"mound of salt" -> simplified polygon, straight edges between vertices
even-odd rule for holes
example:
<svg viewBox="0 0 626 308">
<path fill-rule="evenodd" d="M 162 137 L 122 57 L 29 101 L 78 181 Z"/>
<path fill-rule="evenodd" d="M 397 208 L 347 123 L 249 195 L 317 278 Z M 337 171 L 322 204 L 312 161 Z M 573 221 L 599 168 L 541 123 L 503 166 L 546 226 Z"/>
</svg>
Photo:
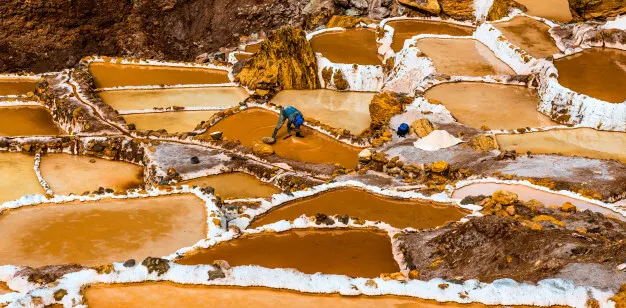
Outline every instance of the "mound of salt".
<svg viewBox="0 0 626 308">
<path fill-rule="evenodd" d="M 434 130 L 428 135 L 414 142 L 414 146 L 420 149 L 427 151 L 436 151 L 443 148 L 447 148 L 453 146 L 462 142 L 463 141 L 453 136 L 444 130 Z"/>
</svg>

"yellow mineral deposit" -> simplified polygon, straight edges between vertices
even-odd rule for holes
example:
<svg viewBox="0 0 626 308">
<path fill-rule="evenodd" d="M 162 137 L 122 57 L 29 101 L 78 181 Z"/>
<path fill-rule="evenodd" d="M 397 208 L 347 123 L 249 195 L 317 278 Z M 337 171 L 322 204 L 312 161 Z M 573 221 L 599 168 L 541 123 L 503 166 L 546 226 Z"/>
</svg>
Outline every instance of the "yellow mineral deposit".
<svg viewBox="0 0 626 308">
<path fill-rule="evenodd" d="M 356 277 L 377 277 L 382 273 L 389 273 L 398 272 L 399 268 L 393 257 L 391 249 L 391 241 L 387 234 L 379 231 L 343 229 L 345 230 L 295 230 L 278 233 L 270 232 L 246 236 L 230 241 L 221 243 L 211 248 L 200 250 L 176 262 L 189 265 L 204 264 L 212 264 L 214 260 L 227 260 L 231 266 L 246 265 L 257 265 L 269 268 L 294 268 L 304 273 L 313 274 L 319 272 L 327 274 L 341 274 Z"/>
<path fill-rule="evenodd" d="M 508 41 L 526 51 L 532 56 L 536 58 L 544 58 L 559 53 L 560 51 L 557 47 L 555 42 L 547 31 L 551 28 L 545 24 L 530 17 L 518 16 L 509 21 L 495 24 L 494 25 L 497 29 L 501 31 Z"/>
<path fill-rule="evenodd" d="M 118 191 L 141 187 L 143 183 L 143 167 L 125 162 L 102 159 L 86 156 L 63 154 L 47 154 L 42 156 L 40 167 L 42 175 L 55 194 L 66 195 L 72 193 L 79 195 L 87 191 L 94 191 L 99 189 L 99 187 L 108 188 Z"/>
<path fill-rule="evenodd" d="M 463 36 L 471 36 L 475 28 L 443 22 L 419 20 L 394 20 L 385 24 L 394 28 L 394 33 L 393 42 L 391 46 L 395 52 L 399 52 L 403 47 L 406 40 L 420 34 L 433 34 L 440 35 Z"/>
<path fill-rule="evenodd" d="M 163 66 L 151 65 L 139 65 L 95 62 L 90 64 L 89 70 L 94 77 L 96 88 L 107 88 L 119 86 L 136 86 L 159 85 L 196 84 L 212 84 L 229 83 L 228 72 L 223 70 L 210 69 L 206 68 L 198 68 Z"/>
<path fill-rule="evenodd" d="M 0 282 L 0 295 L 6 294 L 9 293 L 14 292 L 14 291 L 10 289 L 6 283 L 2 282 Z"/>
<path fill-rule="evenodd" d="M 134 123 L 137 129 L 147 131 L 151 130 L 156 131 L 163 129 L 170 133 L 191 132 L 203 121 L 209 120 L 217 111 L 176 111 L 174 112 L 163 112 L 151 113 L 131 114 L 123 116 L 127 123 Z"/>
<path fill-rule="evenodd" d="M 166 108 L 175 106 L 180 107 L 231 107 L 246 99 L 248 95 L 243 88 L 233 87 L 209 87 L 207 88 L 167 89 L 145 90 L 136 90 L 108 91 L 100 92 L 99 95 L 105 103 L 117 110 L 139 110 L 157 108 Z"/>
<path fill-rule="evenodd" d="M 604 159 L 614 159 L 626 163 L 626 133 L 620 132 L 615 132 L 599 131 L 587 128 L 581 128 L 579 129 L 572 129 L 554 130 L 521 134 L 509 135 L 497 135 L 496 138 L 501 149 L 506 150 L 515 150 L 519 153 L 524 153 L 528 152 L 540 154 L 558 154 L 570 156 L 577 156 Z"/>
<path fill-rule="evenodd" d="M 380 221 L 387 223 L 396 228 L 404 228 L 411 227 L 417 229 L 433 228 L 460 219 L 470 213 L 450 205 L 418 200 L 406 200 L 394 199 L 373 194 L 357 189 L 348 188 L 331 191 L 310 198 L 297 200 L 286 204 L 254 220 L 249 228 L 253 228 L 283 220 L 293 220 L 304 214 L 308 216 L 315 216 L 317 212 L 329 215 L 347 215 L 351 217 L 356 217 L 363 220 Z"/>
<path fill-rule="evenodd" d="M 555 21 L 560 22 L 566 23 L 572 21 L 572 16 L 570 11 L 569 4 L 568 0 L 518 0 L 516 1 L 525 6 L 528 10 L 525 14 L 541 17 Z"/>
<path fill-rule="evenodd" d="M 43 205 L 22 208 L 8 212 L 0 218 L 0 251 L 12 251 L 0 254 L 0 264 L 7 264 L 36 267 L 48 265 L 77 263 L 92 266 L 133 258 L 140 261 L 147 256 L 162 256 L 170 254 L 182 247 L 190 246 L 206 236 L 206 209 L 202 200 L 193 195 L 178 195 L 165 197 L 130 199 L 110 199 L 94 202 Z"/>
<path fill-rule="evenodd" d="M 14 107 L 0 107 L 0 136 L 40 136 L 47 135 L 52 136 L 66 134 L 54 123 L 52 116 L 46 108 L 37 106 L 16 106 Z"/>
<path fill-rule="evenodd" d="M 184 308 L 201 307 L 209 303 L 214 303 L 219 307 L 227 308 L 252 307 L 264 308 L 285 307 L 315 308 L 319 307 L 340 308 L 365 308 L 388 307 L 423 308 L 452 307 L 468 308 L 487 307 L 479 304 L 464 304 L 442 303 L 407 297 L 391 296 L 343 296 L 336 294 L 321 294 L 301 293 L 293 291 L 255 287 L 240 288 L 236 287 L 216 287 L 176 284 L 168 282 L 155 282 L 129 285 L 96 285 L 85 290 L 84 294 L 89 306 L 94 308 L 137 307 L 179 307 Z"/>
<path fill-rule="evenodd" d="M 182 182 L 181 184 L 185 184 L 190 186 L 209 187 L 213 187 L 218 195 L 226 199 L 237 198 L 264 198 L 280 192 L 280 190 L 270 184 L 265 183 L 253 176 L 242 172 L 234 172 L 232 173 L 228 173 L 203 177 Z"/>
<path fill-rule="evenodd" d="M 591 48 L 567 57 L 556 60 L 554 64 L 558 70 L 558 80 L 561 85 L 574 91 L 605 101 L 615 103 L 622 103 L 626 101 L 626 92 L 624 89 L 624 80 L 626 80 L 626 51 L 606 48 Z"/>
<path fill-rule="evenodd" d="M 426 98 L 441 102 L 459 122 L 475 128 L 486 126 L 492 129 L 513 129 L 529 127 L 539 127 L 557 125 L 546 116 L 537 111 L 537 105 L 541 100 L 536 90 L 520 86 L 492 84 L 486 83 L 462 82 L 441 84 L 430 89 L 425 93 Z"/>
<path fill-rule="evenodd" d="M 12 78 L 0 78 L 0 96 L 9 95 L 24 95 L 30 92 L 34 92 L 37 84 L 40 81 L 36 79 Z"/>
<path fill-rule="evenodd" d="M 417 41 L 416 45 L 421 51 L 433 61 L 437 72 L 454 76 L 475 76 L 498 75 L 511 75 L 515 74 L 513 70 L 503 62 L 495 56 L 491 50 L 479 41 L 472 39 L 451 39 L 425 38 Z"/>
<path fill-rule="evenodd" d="M 0 155 L 0 173 L 4 175 L 0 179 L 0 204 L 9 201 L 16 200 L 25 195 L 38 194 L 45 194 L 44 190 L 38 181 L 34 168 L 34 156 L 21 153 L 12 153 L 2 152 Z"/>
<path fill-rule="evenodd" d="M 369 112 L 369 104 L 376 93 L 358 92 L 342 92 L 327 90 L 286 90 L 280 92 L 272 99 L 272 103 L 285 106 L 291 105 L 299 109 L 307 117 L 318 120 L 325 124 L 335 128 L 347 129 L 354 134 L 357 134 L 369 127 L 371 120 Z"/>
<path fill-rule="evenodd" d="M 587 209 L 592 211 L 611 215 L 612 217 L 616 217 L 622 220 L 626 220 L 623 216 L 611 210 L 591 203 L 566 196 L 536 189 L 527 186 L 514 184 L 482 183 L 476 183 L 458 189 L 453 193 L 452 197 L 458 199 L 462 199 L 467 196 L 490 195 L 499 190 L 504 190 L 516 193 L 521 201 L 525 201 L 536 200 L 542 203 L 546 206 L 554 205 L 561 206 L 563 203 L 568 202 L 574 204 L 580 211 Z"/>
<path fill-rule="evenodd" d="M 376 35 L 374 31 L 366 29 L 350 29 L 348 30 L 327 32 L 314 36 L 310 41 L 314 51 L 320 53 L 334 63 L 369 65 L 382 65 L 382 61 L 378 55 L 378 49 L 376 41 Z"/>
<path fill-rule="evenodd" d="M 277 155 L 290 159 L 307 162 L 333 164 L 337 163 L 347 168 L 353 168 L 357 166 L 359 148 L 347 145 L 306 127 L 302 129 L 305 138 L 298 138 L 294 136 L 284 139 L 287 135 L 286 123 L 277 134 L 277 142 L 273 146 Z M 275 128 L 278 118 L 277 113 L 258 108 L 251 108 L 226 118 L 210 128 L 209 132 L 222 131 L 225 137 L 231 140 L 237 139 L 241 141 L 242 145 L 252 148 L 253 144 L 260 141 L 263 137 L 270 136 Z M 210 138 L 207 132 L 202 138 Z"/>
</svg>

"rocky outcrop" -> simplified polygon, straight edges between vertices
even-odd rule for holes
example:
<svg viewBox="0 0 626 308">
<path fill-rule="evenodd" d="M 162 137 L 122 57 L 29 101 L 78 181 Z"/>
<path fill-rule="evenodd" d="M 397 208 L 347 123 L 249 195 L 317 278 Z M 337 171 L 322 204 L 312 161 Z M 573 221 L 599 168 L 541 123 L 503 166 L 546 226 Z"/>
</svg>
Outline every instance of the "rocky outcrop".
<svg viewBox="0 0 626 308">
<path fill-rule="evenodd" d="M 371 120 L 370 127 L 365 133 L 375 137 L 380 137 L 387 129 L 391 117 L 402 112 L 403 106 L 411 103 L 411 98 L 405 95 L 391 92 L 384 92 L 376 95 L 374 97 L 370 103 L 369 108 Z"/>
<path fill-rule="evenodd" d="M 525 12 L 527 11 L 527 8 L 523 5 L 516 2 L 512 0 L 494 0 L 493 4 L 489 11 L 487 16 L 487 20 L 493 21 L 494 20 L 498 20 L 508 16 L 509 13 L 512 8 L 515 8 Z"/>
<path fill-rule="evenodd" d="M 353 28 L 361 24 L 361 23 L 365 24 L 369 24 L 376 23 L 376 21 L 370 18 L 364 17 L 340 15 L 335 15 L 330 19 L 326 25 L 326 28 L 342 27 L 343 28 Z"/>
<path fill-rule="evenodd" d="M 437 15 L 441 12 L 441 7 L 437 0 L 398 0 L 399 3 L 417 10 L 425 12 L 430 14 Z"/>
<path fill-rule="evenodd" d="M 224 46 L 236 46 L 241 36 L 256 32 L 272 30 L 287 25 L 301 26 L 305 17 L 300 11 L 311 0 L 283 0 L 259 2 L 254 0 L 176 0 L 160 1 L 142 0 L 128 1 L 106 0 L 93 1 L 89 0 L 64 1 L 58 0 L 42 1 L 7 0 L 0 2 L 0 71 L 18 71 L 22 70 L 38 72 L 55 71 L 74 66 L 82 57 L 93 54 L 193 61 L 197 55 L 206 52 L 213 52 Z"/>
<path fill-rule="evenodd" d="M 495 149 L 499 149 L 498 148 L 495 138 L 491 136 L 483 135 L 478 136 L 478 137 L 471 139 L 469 143 L 472 148 L 472 149 L 477 150 L 486 151 Z"/>
<path fill-rule="evenodd" d="M 425 137 L 435 130 L 434 126 L 433 125 L 428 119 L 424 118 L 414 121 L 411 125 L 411 127 L 416 135 L 421 138 Z"/>
<path fill-rule="evenodd" d="M 474 0 L 439 0 L 439 4 L 442 10 L 442 14 L 449 17 L 460 20 L 474 20 Z"/>
<path fill-rule="evenodd" d="M 310 44 L 306 38 L 304 30 L 286 27 L 270 33 L 269 38 L 261 43 L 260 49 L 245 65 L 235 80 L 250 89 L 255 91 L 258 96 L 264 96 L 273 91 L 289 89 L 314 89 L 319 88 L 319 81 L 317 75 L 316 57 Z"/>
<path fill-rule="evenodd" d="M 550 277 L 558 277 L 559 273 L 570 264 L 593 263 L 607 267 L 615 276 L 620 274 L 612 269 L 621 264 L 626 256 L 626 248 L 621 244 L 625 237 L 626 224 L 616 219 L 606 217 L 601 214 L 588 211 L 576 212 L 572 210 L 566 212 L 559 208 L 548 207 L 536 201 L 520 202 L 515 194 L 500 191 L 492 196 L 477 196 L 469 202 L 483 206 L 484 217 L 471 218 L 469 222 L 450 225 L 440 230 L 416 233 L 407 233 L 398 238 L 408 264 L 409 269 L 418 271 L 422 280 L 428 280 L 436 277 L 446 279 L 478 279 L 486 283 L 501 278 L 510 278 L 517 281 L 528 281 L 535 282 Z M 616 279 L 609 288 L 617 290 L 620 280 Z"/>
<path fill-rule="evenodd" d="M 569 0 L 570 10 L 575 17 L 585 20 L 594 19 L 601 19 L 603 20 L 609 17 L 614 17 L 626 13 L 626 2 L 622 0 Z"/>
</svg>

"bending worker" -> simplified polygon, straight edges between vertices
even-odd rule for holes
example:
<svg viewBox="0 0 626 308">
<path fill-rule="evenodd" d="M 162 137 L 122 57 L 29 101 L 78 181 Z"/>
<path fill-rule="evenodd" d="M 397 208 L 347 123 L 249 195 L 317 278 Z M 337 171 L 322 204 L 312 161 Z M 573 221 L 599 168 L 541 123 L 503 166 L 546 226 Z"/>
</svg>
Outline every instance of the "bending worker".
<svg viewBox="0 0 626 308">
<path fill-rule="evenodd" d="M 276 140 L 275 139 L 276 135 L 279 130 L 283 125 L 285 120 L 288 120 L 287 126 L 288 136 L 291 134 L 292 126 L 296 133 L 296 136 L 301 138 L 305 136 L 303 136 L 300 131 L 300 127 L 304 122 L 304 118 L 301 112 L 294 107 L 290 106 L 285 107 L 279 106 L 280 114 L 277 124 L 272 135 L 272 139 Z"/>
</svg>

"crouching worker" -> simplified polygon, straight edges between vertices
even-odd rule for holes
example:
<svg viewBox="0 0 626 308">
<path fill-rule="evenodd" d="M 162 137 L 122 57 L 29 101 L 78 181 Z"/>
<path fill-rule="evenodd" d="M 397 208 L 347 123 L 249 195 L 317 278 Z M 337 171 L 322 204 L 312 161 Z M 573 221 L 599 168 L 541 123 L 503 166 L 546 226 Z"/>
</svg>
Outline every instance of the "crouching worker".
<svg viewBox="0 0 626 308">
<path fill-rule="evenodd" d="M 286 119 L 288 121 L 287 126 L 288 135 L 287 137 L 291 135 L 292 128 L 296 132 L 296 137 L 304 137 L 301 133 L 300 128 L 304 122 L 304 118 L 301 112 L 294 107 L 290 106 L 284 107 L 280 106 L 280 115 L 276 126 L 272 135 L 272 139 L 275 140 L 276 135 L 279 130 L 283 125 Z"/>
</svg>

